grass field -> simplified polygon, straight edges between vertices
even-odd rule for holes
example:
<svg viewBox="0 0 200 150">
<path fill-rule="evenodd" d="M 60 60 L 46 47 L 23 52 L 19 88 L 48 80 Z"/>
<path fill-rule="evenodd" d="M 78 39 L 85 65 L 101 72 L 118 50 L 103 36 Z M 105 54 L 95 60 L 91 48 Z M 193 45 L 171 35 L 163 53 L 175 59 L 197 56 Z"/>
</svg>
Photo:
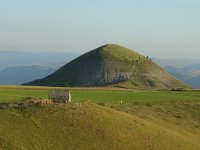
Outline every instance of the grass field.
<svg viewBox="0 0 200 150">
<path fill-rule="evenodd" d="M 77 104 L 75 103 L 65 106 L 57 106 L 29 107 L 21 109 L 0 109 L 0 149 L 32 149 L 36 150 L 45 149 L 92 149 L 100 150 L 105 149 L 146 150 L 200 150 L 200 92 L 196 91 L 186 91 L 182 92 L 172 91 L 158 91 L 136 90 L 132 90 L 112 88 L 71 88 L 72 97 L 72 101 L 77 102 L 86 102 Z M 36 97 L 47 98 L 49 87 L 28 87 L 0 86 L 0 103 L 7 103 L 20 101 L 28 97 Z"/>
<path fill-rule="evenodd" d="M 126 104 L 129 103 L 140 102 L 156 104 L 181 101 L 199 101 L 200 97 L 200 92 L 192 91 L 184 91 L 180 92 L 176 91 L 159 91 L 137 90 L 129 90 L 113 88 L 93 88 L 95 89 L 89 88 L 66 88 L 70 90 L 72 95 L 72 101 L 76 102 L 91 101 L 96 103 L 100 103 L 119 104 L 121 101 Z M 25 87 L 5 86 L 7 87 L 2 86 L 1 88 L 0 86 L 0 103 L 14 102 L 22 100 L 27 97 L 46 98 L 48 97 L 48 90 L 53 88 L 43 87 Z"/>
</svg>

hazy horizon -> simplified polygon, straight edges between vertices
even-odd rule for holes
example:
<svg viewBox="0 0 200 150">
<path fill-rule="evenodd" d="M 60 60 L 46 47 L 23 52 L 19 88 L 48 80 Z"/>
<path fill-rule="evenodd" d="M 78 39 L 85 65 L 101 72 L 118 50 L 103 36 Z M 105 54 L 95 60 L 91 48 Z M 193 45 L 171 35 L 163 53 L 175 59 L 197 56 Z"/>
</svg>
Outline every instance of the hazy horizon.
<svg viewBox="0 0 200 150">
<path fill-rule="evenodd" d="M 36 51 L 28 51 L 20 50 L 22 51 L 18 50 L 0 50 L 0 52 L 14 53 L 35 54 L 72 54 L 77 56 L 77 57 L 84 54 L 85 53 L 91 51 L 89 50 L 84 52 L 82 51 L 40 51 L 42 52 Z M 196 57 L 197 58 L 193 57 L 194 58 L 190 57 L 181 57 L 177 56 L 176 58 L 176 56 L 172 57 L 167 57 L 163 56 L 162 58 L 162 56 L 160 57 L 158 56 L 146 55 L 145 54 L 140 52 L 136 50 L 136 52 L 139 52 L 139 54 L 150 57 L 152 58 L 166 60 L 164 59 L 169 60 L 167 59 L 172 60 L 178 60 L 176 61 L 185 59 L 188 60 L 198 60 L 200 64 L 200 58 Z M 95 48 L 91 49 L 92 50 Z M 97 46 L 96 48 L 98 48 Z"/>
<path fill-rule="evenodd" d="M 18 1 L 4 1 L 0 2 L 0 51 L 10 51 L 8 50 L 27 52 L 71 52 L 81 54 L 98 47 L 110 43 L 119 44 L 143 54 L 151 57 L 166 58 L 190 58 L 197 59 L 200 55 L 200 46 L 199 42 L 200 36 L 200 32 L 199 28 L 200 24 L 199 10 L 200 1 L 196 0 L 174 0 L 164 1 L 156 0 L 152 2 L 143 0 L 133 0 L 117 1 L 112 0 L 108 1 L 103 0 L 98 2 L 86 0 L 79 2 L 68 0 L 59 0 L 55 1 L 51 0 L 32 0 L 28 1 L 24 0 Z"/>
</svg>

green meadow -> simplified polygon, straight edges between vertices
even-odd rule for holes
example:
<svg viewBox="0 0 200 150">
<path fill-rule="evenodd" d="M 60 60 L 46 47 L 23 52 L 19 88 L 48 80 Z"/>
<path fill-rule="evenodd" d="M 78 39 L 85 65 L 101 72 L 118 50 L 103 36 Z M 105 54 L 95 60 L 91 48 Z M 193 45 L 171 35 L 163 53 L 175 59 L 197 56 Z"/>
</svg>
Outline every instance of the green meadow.
<svg viewBox="0 0 200 150">
<path fill-rule="evenodd" d="M 54 150 L 56 149 L 63 150 L 67 149 L 72 150 L 76 149 L 81 150 L 122 150 L 120 149 L 129 150 L 135 149 L 140 150 L 200 150 L 200 92 L 196 91 L 155 91 L 132 89 L 108 88 L 61 88 L 39 87 L 13 86 L 0 86 L 0 103 L 6 103 L 23 101 L 29 98 L 42 98 L 46 99 L 50 89 L 66 89 L 71 91 L 72 97 L 72 103 L 64 105 L 25 106 L 25 107 L 0 109 L 0 149 L 11 150 L 24 150 L 28 149 L 35 150 Z"/>
<path fill-rule="evenodd" d="M 182 101 L 199 101 L 200 97 L 200 92 L 196 91 L 160 91 L 138 90 L 123 89 L 111 88 L 60 88 L 61 89 L 71 90 L 70 91 L 72 95 L 72 101 L 77 102 L 88 102 L 88 101 L 96 103 L 115 104 L 120 104 L 121 102 L 125 104 L 133 103 L 138 102 L 155 103 L 159 104 L 164 103 Z M 39 98 L 47 98 L 48 96 L 48 90 L 53 89 L 54 88 L 42 87 L 23 87 L 7 86 L 5 87 L 0 87 L 0 102 L 3 103 L 15 102 L 20 101 L 28 97 Z"/>
</svg>

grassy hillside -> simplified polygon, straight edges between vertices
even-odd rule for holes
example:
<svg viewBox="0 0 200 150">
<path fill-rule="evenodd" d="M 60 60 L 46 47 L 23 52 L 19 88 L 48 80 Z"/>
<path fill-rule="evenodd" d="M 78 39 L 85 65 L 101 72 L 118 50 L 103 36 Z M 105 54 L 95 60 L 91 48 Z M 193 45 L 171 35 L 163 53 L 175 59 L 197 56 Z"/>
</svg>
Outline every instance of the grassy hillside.
<svg viewBox="0 0 200 150">
<path fill-rule="evenodd" d="M 58 70 L 54 73 L 40 80 L 36 80 L 26 84 L 30 85 L 61 86 L 85 86 L 89 87 L 98 86 L 115 86 L 127 88 L 135 88 L 158 89 L 170 89 L 175 88 L 186 89 L 190 89 L 187 85 L 177 80 L 169 74 L 147 57 L 145 57 L 127 48 L 117 45 L 112 44 L 108 44 L 100 47 L 82 55 L 76 59 L 65 65 Z"/>
<path fill-rule="evenodd" d="M 144 120 L 133 115 L 93 104 L 83 104 L 78 106 L 76 105 L 67 106 L 34 108 L 30 107 L 22 110 L 12 109 L 4 110 L 0 110 L 0 120 L 4 120 L 0 125 L 0 149 L 13 149 L 56 149 L 95 149 L 99 150 L 106 149 L 110 150 L 111 149 L 119 150 L 124 149 L 137 149 L 143 150 L 147 149 L 162 150 L 168 149 L 175 150 L 191 150 L 199 149 L 200 147 L 198 143 L 199 138 L 193 137 L 191 136 L 189 139 L 179 132 L 161 126 L 150 121 Z"/>
<path fill-rule="evenodd" d="M 73 104 L 65 105 L 31 106 L 24 107 L 0 109 L 0 149 L 33 149 L 37 150 L 42 149 L 101 149 L 114 149 L 158 150 L 172 150 L 196 150 L 200 149 L 199 139 L 200 141 L 200 92 L 196 91 L 184 91 L 180 92 L 170 91 L 155 91 L 122 89 L 118 88 L 71 88 L 72 98 Z M 23 100 L 29 97 L 38 97 L 47 98 L 48 90 L 54 87 L 34 87 L 0 86 L 0 103 L 14 102 Z"/>
<path fill-rule="evenodd" d="M 158 65 L 153 62 L 154 61 L 148 60 L 144 61 L 140 62 L 136 67 L 136 69 L 134 73 L 130 79 L 124 82 L 122 82 L 115 84 L 115 86 L 120 87 L 126 88 L 130 88 L 134 87 L 146 89 L 169 89 L 193 89 L 184 83 L 178 80 L 168 73 L 162 68 Z"/>
<path fill-rule="evenodd" d="M 148 60 L 147 58 L 140 54 L 134 51 L 119 45 L 113 44 L 109 44 L 105 45 L 95 50 L 101 51 L 100 52 L 103 57 L 107 57 L 111 59 L 113 59 L 113 58 L 118 60 L 125 61 L 129 62 L 139 60 L 137 61 L 142 60 L 140 61 Z M 88 54 L 90 55 L 90 51 Z"/>
</svg>

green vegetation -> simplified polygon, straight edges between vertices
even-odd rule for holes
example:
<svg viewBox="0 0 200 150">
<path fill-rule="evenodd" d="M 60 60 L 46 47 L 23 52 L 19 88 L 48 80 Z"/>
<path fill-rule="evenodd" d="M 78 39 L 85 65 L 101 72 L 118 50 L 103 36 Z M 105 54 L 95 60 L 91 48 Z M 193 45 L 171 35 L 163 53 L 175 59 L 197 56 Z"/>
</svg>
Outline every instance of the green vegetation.
<svg viewBox="0 0 200 150">
<path fill-rule="evenodd" d="M 37 108 L 33 107 L 29 107 L 23 110 L 14 109 L 0 110 L 0 120 L 4 120 L 0 125 L 0 145 L 1 149 L 38 149 L 86 149 L 91 150 L 95 149 L 99 150 L 106 149 L 110 150 L 111 149 L 127 149 L 136 149 L 141 150 L 150 149 L 159 150 L 161 149 L 166 150 L 170 149 L 191 150 L 200 148 L 200 146 L 198 142 L 199 138 L 191 135 L 186 137 L 180 132 L 173 129 L 164 127 L 151 121 L 145 120 L 133 115 L 112 109 L 88 103 L 77 106 L 72 104 L 72 105 L 56 107 L 43 107 Z"/>
<path fill-rule="evenodd" d="M 91 101 L 97 103 L 117 104 L 121 103 L 121 101 L 124 103 L 133 103 L 137 102 L 154 103 L 159 104 L 164 103 L 182 101 L 198 101 L 200 97 L 200 92 L 190 91 L 160 91 L 138 90 L 123 89 L 115 88 L 65 88 L 70 90 L 72 94 L 72 100 L 75 102 L 86 102 Z M 20 87 L 11 87 L 7 86 L 9 87 L 0 87 L 0 103 L 13 102 L 22 100 L 27 97 L 43 98 L 47 98 L 48 92 L 48 90 L 53 88 L 43 87 L 45 88 L 39 87 Z"/>
<path fill-rule="evenodd" d="M 4 103 L 17 102 L 21 101 L 26 98 L 29 97 L 43 98 L 47 98 L 48 91 L 46 90 L 32 90 L 16 89 L 0 89 L 0 103 Z"/>
<path fill-rule="evenodd" d="M 172 102 L 183 101 L 199 101 L 200 95 L 200 93 L 198 92 L 180 92 L 160 91 L 114 91 L 110 90 L 112 91 L 106 90 L 107 91 L 101 90 L 72 90 L 73 100 L 76 101 L 91 101 L 97 103 L 117 104 L 121 104 L 121 100 L 124 104 L 127 104 L 139 102 L 144 103 L 159 104 Z"/>
<path fill-rule="evenodd" d="M 149 57 L 145 57 L 131 50 L 121 46 L 112 44 L 108 44 L 88 52 L 75 59 L 62 67 L 58 70 L 52 74 L 42 79 L 33 81 L 26 84 L 29 85 L 49 86 L 76 87 L 85 87 L 108 86 L 117 87 L 132 88 L 155 89 L 192 89 L 176 79 L 152 61 Z"/>
<path fill-rule="evenodd" d="M 0 149 L 39 149 L 86 149 L 91 150 L 95 149 L 99 150 L 106 149 L 147 150 L 196 150 L 200 149 L 200 143 L 199 145 L 200 135 L 200 92 L 196 91 L 158 91 L 136 90 L 113 88 L 70 88 L 73 103 L 66 105 L 31 106 L 15 108 L 0 109 L 0 139 Z M 48 90 L 54 88 L 46 87 L 18 87 L 0 86 L 0 103 L 14 102 L 26 99 L 28 97 L 38 97 L 47 98 Z"/>
<path fill-rule="evenodd" d="M 138 60 L 136 61 L 146 61 L 147 59 L 147 58 L 143 56 L 136 52 L 122 46 L 114 44 L 109 44 L 99 48 L 99 50 L 102 54 L 103 57 L 109 57 L 110 59 L 114 58 L 118 60 L 130 62 Z"/>
</svg>

